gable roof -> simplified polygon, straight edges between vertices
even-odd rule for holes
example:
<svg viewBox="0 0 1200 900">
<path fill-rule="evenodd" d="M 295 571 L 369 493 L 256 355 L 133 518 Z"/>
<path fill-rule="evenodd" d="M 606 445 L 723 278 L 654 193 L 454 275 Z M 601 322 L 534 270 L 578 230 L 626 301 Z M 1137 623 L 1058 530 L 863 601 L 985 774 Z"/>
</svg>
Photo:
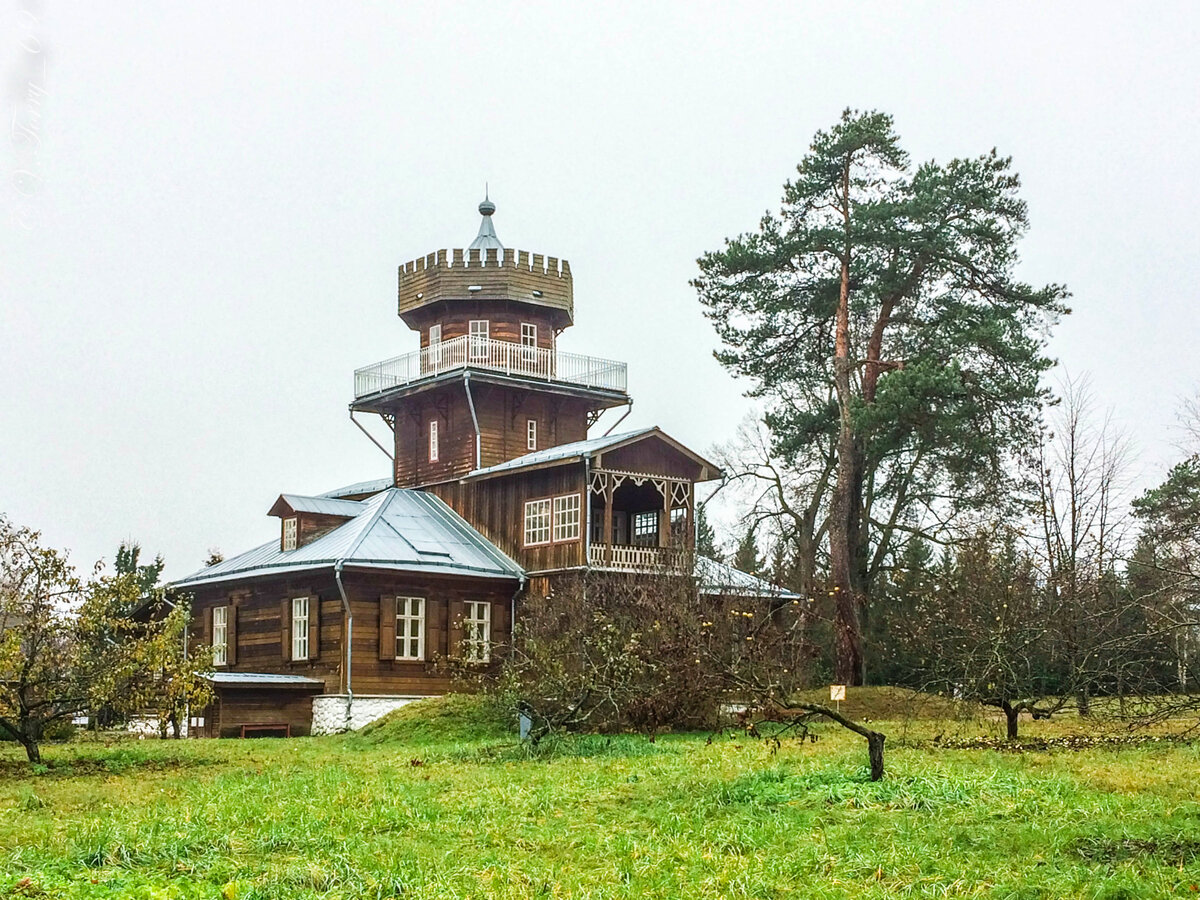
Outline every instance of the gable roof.
<svg viewBox="0 0 1200 900">
<path fill-rule="evenodd" d="M 719 476 L 721 469 L 663 432 L 657 426 L 653 426 L 628 432 L 564 444 L 529 453 L 493 466 L 472 470 L 465 478 L 480 478 L 522 469 L 542 467 L 593 457 L 600 453 L 643 440 L 650 437 L 656 437 L 697 464 L 710 470 Z"/>
<path fill-rule="evenodd" d="M 381 478 L 359 482 L 317 495 L 318 497 L 335 499 L 363 495 L 372 495 L 388 489 L 394 486 L 394 480 L 390 478 Z"/>
<path fill-rule="evenodd" d="M 357 501 L 289 494 L 281 494 L 267 514 L 274 516 L 285 516 L 294 513 L 310 513 L 351 518 L 355 517 L 363 511 L 364 503 Z"/>
<path fill-rule="evenodd" d="M 173 582 L 172 587 L 185 588 L 228 581 L 330 568 L 341 562 L 343 566 L 478 577 L 520 579 L 524 573 L 519 566 L 434 495 L 425 492 L 391 488 L 363 501 L 351 504 L 359 510 L 357 516 L 309 543 L 290 551 L 281 551 L 278 539 Z"/>
<path fill-rule="evenodd" d="M 770 583 L 765 580 L 708 557 L 696 555 L 694 566 L 694 574 L 700 586 L 701 593 L 713 595 L 732 595 L 752 597 L 770 597 L 791 600 L 802 599 L 801 595 Z"/>
</svg>

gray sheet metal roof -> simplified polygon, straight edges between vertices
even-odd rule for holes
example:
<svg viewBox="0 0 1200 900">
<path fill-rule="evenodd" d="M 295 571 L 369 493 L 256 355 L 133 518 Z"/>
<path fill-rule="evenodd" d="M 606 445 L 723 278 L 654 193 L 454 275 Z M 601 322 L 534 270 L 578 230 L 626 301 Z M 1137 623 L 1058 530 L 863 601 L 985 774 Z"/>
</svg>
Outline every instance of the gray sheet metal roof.
<svg viewBox="0 0 1200 900">
<path fill-rule="evenodd" d="M 215 671 L 202 676 L 207 680 L 218 686 L 271 687 L 318 687 L 323 688 L 324 684 L 323 680 L 296 675 L 268 673 L 260 673 L 221 671 Z"/>
<path fill-rule="evenodd" d="M 529 453 L 490 467 L 473 470 L 467 477 L 481 476 L 578 457 L 589 457 L 609 447 L 630 439 L 657 431 L 657 427 L 649 427 L 633 431 L 565 444 Z"/>
<path fill-rule="evenodd" d="M 791 600 L 802 599 L 800 595 L 777 586 L 755 576 L 713 559 L 697 555 L 695 559 L 694 574 L 700 585 L 701 593 L 761 597 L 772 597 Z"/>
<path fill-rule="evenodd" d="M 363 511 L 364 507 L 362 501 L 357 501 L 289 494 L 281 494 L 279 500 L 287 504 L 293 510 L 298 513 L 311 513 L 336 516 L 355 517 Z"/>
<path fill-rule="evenodd" d="M 356 504 L 362 511 L 353 519 L 308 544 L 291 551 L 282 551 L 278 539 L 173 582 L 175 588 L 186 588 L 219 582 L 329 568 L 341 560 L 345 566 L 494 578 L 521 578 L 523 570 L 438 498 L 426 492 L 392 488 Z"/>
<path fill-rule="evenodd" d="M 375 494 L 395 486 L 392 478 L 382 478 L 359 482 L 320 494 L 319 497 L 335 499 L 350 496 L 370 494 Z"/>
</svg>

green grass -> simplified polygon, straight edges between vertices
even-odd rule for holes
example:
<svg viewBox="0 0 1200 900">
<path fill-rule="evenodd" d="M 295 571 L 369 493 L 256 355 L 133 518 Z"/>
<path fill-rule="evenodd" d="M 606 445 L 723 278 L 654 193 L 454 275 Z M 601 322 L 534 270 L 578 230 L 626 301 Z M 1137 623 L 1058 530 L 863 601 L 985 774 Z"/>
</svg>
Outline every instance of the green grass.
<svg viewBox="0 0 1200 900">
<path fill-rule="evenodd" d="M 817 726 L 815 742 L 785 739 L 780 746 L 742 736 L 581 737 L 553 742 L 533 754 L 466 700 L 407 707 L 367 733 L 339 738 L 245 741 L 76 743 L 46 748 L 47 767 L 33 775 L 9 746 L 0 748 L 0 896 L 84 898 L 673 897 L 867 897 L 1110 898 L 1197 896 L 1200 892 L 1200 748 L 1178 742 L 1021 753 L 935 749 L 928 741 L 945 723 L 926 722 L 889 750 L 887 779 L 868 782 L 861 741 L 832 726 Z M 1037 722 L 1030 735 L 1057 735 L 1064 726 Z"/>
</svg>

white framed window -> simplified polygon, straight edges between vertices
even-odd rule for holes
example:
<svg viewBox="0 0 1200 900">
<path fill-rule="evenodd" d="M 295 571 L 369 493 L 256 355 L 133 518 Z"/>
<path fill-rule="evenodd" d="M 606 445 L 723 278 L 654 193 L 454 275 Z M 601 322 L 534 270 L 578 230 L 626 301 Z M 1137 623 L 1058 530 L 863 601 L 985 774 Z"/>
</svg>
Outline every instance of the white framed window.
<svg viewBox="0 0 1200 900">
<path fill-rule="evenodd" d="M 521 343 L 523 347 L 533 349 L 537 348 L 537 325 L 530 323 L 521 323 Z"/>
<path fill-rule="evenodd" d="M 442 341 L 442 324 L 430 325 L 429 332 L 428 349 L 429 347 L 428 358 L 431 365 L 439 365 L 441 362 L 442 349 L 440 345 Z"/>
<path fill-rule="evenodd" d="M 486 663 L 490 661 L 491 631 L 491 604 L 483 601 L 466 601 L 463 623 L 463 647 L 465 659 L 470 662 Z"/>
<path fill-rule="evenodd" d="M 282 549 L 285 551 L 296 550 L 298 542 L 298 521 L 296 517 L 290 517 L 283 520 Z"/>
<path fill-rule="evenodd" d="M 212 609 L 212 634 L 213 664 L 219 666 L 227 666 L 228 652 L 228 606 L 219 606 Z"/>
<path fill-rule="evenodd" d="M 527 419 L 527 450 L 537 450 L 537 419 Z"/>
<path fill-rule="evenodd" d="M 403 660 L 423 660 L 425 647 L 425 599 L 418 597 L 396 597 L 396 658 Z"/>
<path fill-rule="evenodd" d="M 524 508 L 524 546 L 531 546 L 549 543 L 551 538 L 551 499 L 542 499 L 527 501 Z"/>
<path fill-rule="evenodd" d="M 430 421 L 429 426 L 429 462 L 437 462 L 439 458 L 439 448 L 438 421 L 435 419 Z"/>
<path fill-rule="evenodd" d="M 553 498 L 553 538 L 555 542 L 578 540 L 581 534 L 581 498 L 579 493 L 559 496 Z"/>
<path fill-rule="evenodd" d="M 469 360 L 486 360 L 488 356 L 489 320 L 469 320 Z"/>
<path fill-rule="evenodd" d="M 309 656 L 309 597 L 297 597 L 292 599 L 292 650 L 291 659 L 296 660 L 307 660 Z"/>
</svg>

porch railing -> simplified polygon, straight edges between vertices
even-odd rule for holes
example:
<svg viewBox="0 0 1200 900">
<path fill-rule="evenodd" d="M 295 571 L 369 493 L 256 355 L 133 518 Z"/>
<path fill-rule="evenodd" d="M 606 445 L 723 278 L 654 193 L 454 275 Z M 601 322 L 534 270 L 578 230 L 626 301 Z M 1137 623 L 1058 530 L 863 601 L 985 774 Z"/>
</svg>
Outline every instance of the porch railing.
<svg viewBox="0 0 1200 900">
<path fill-rule="evenodd" d="M 355 395 L 358 399 L 456 369 L 474 368 L 619 392 L 627 391 L 627 365 L 623 362 L 525 345 L 510 341 L 463 335 L 358 369 L 355 373 Z"/>
<path fill-rule="evenodd" d="M 649 572 L 682 572 L 687 570 L 688 552 L 675 547 L 648 547 L 592 543 L 589 548 L 589 563 L 592 567 L 626 571 Z"/>
</svg>

